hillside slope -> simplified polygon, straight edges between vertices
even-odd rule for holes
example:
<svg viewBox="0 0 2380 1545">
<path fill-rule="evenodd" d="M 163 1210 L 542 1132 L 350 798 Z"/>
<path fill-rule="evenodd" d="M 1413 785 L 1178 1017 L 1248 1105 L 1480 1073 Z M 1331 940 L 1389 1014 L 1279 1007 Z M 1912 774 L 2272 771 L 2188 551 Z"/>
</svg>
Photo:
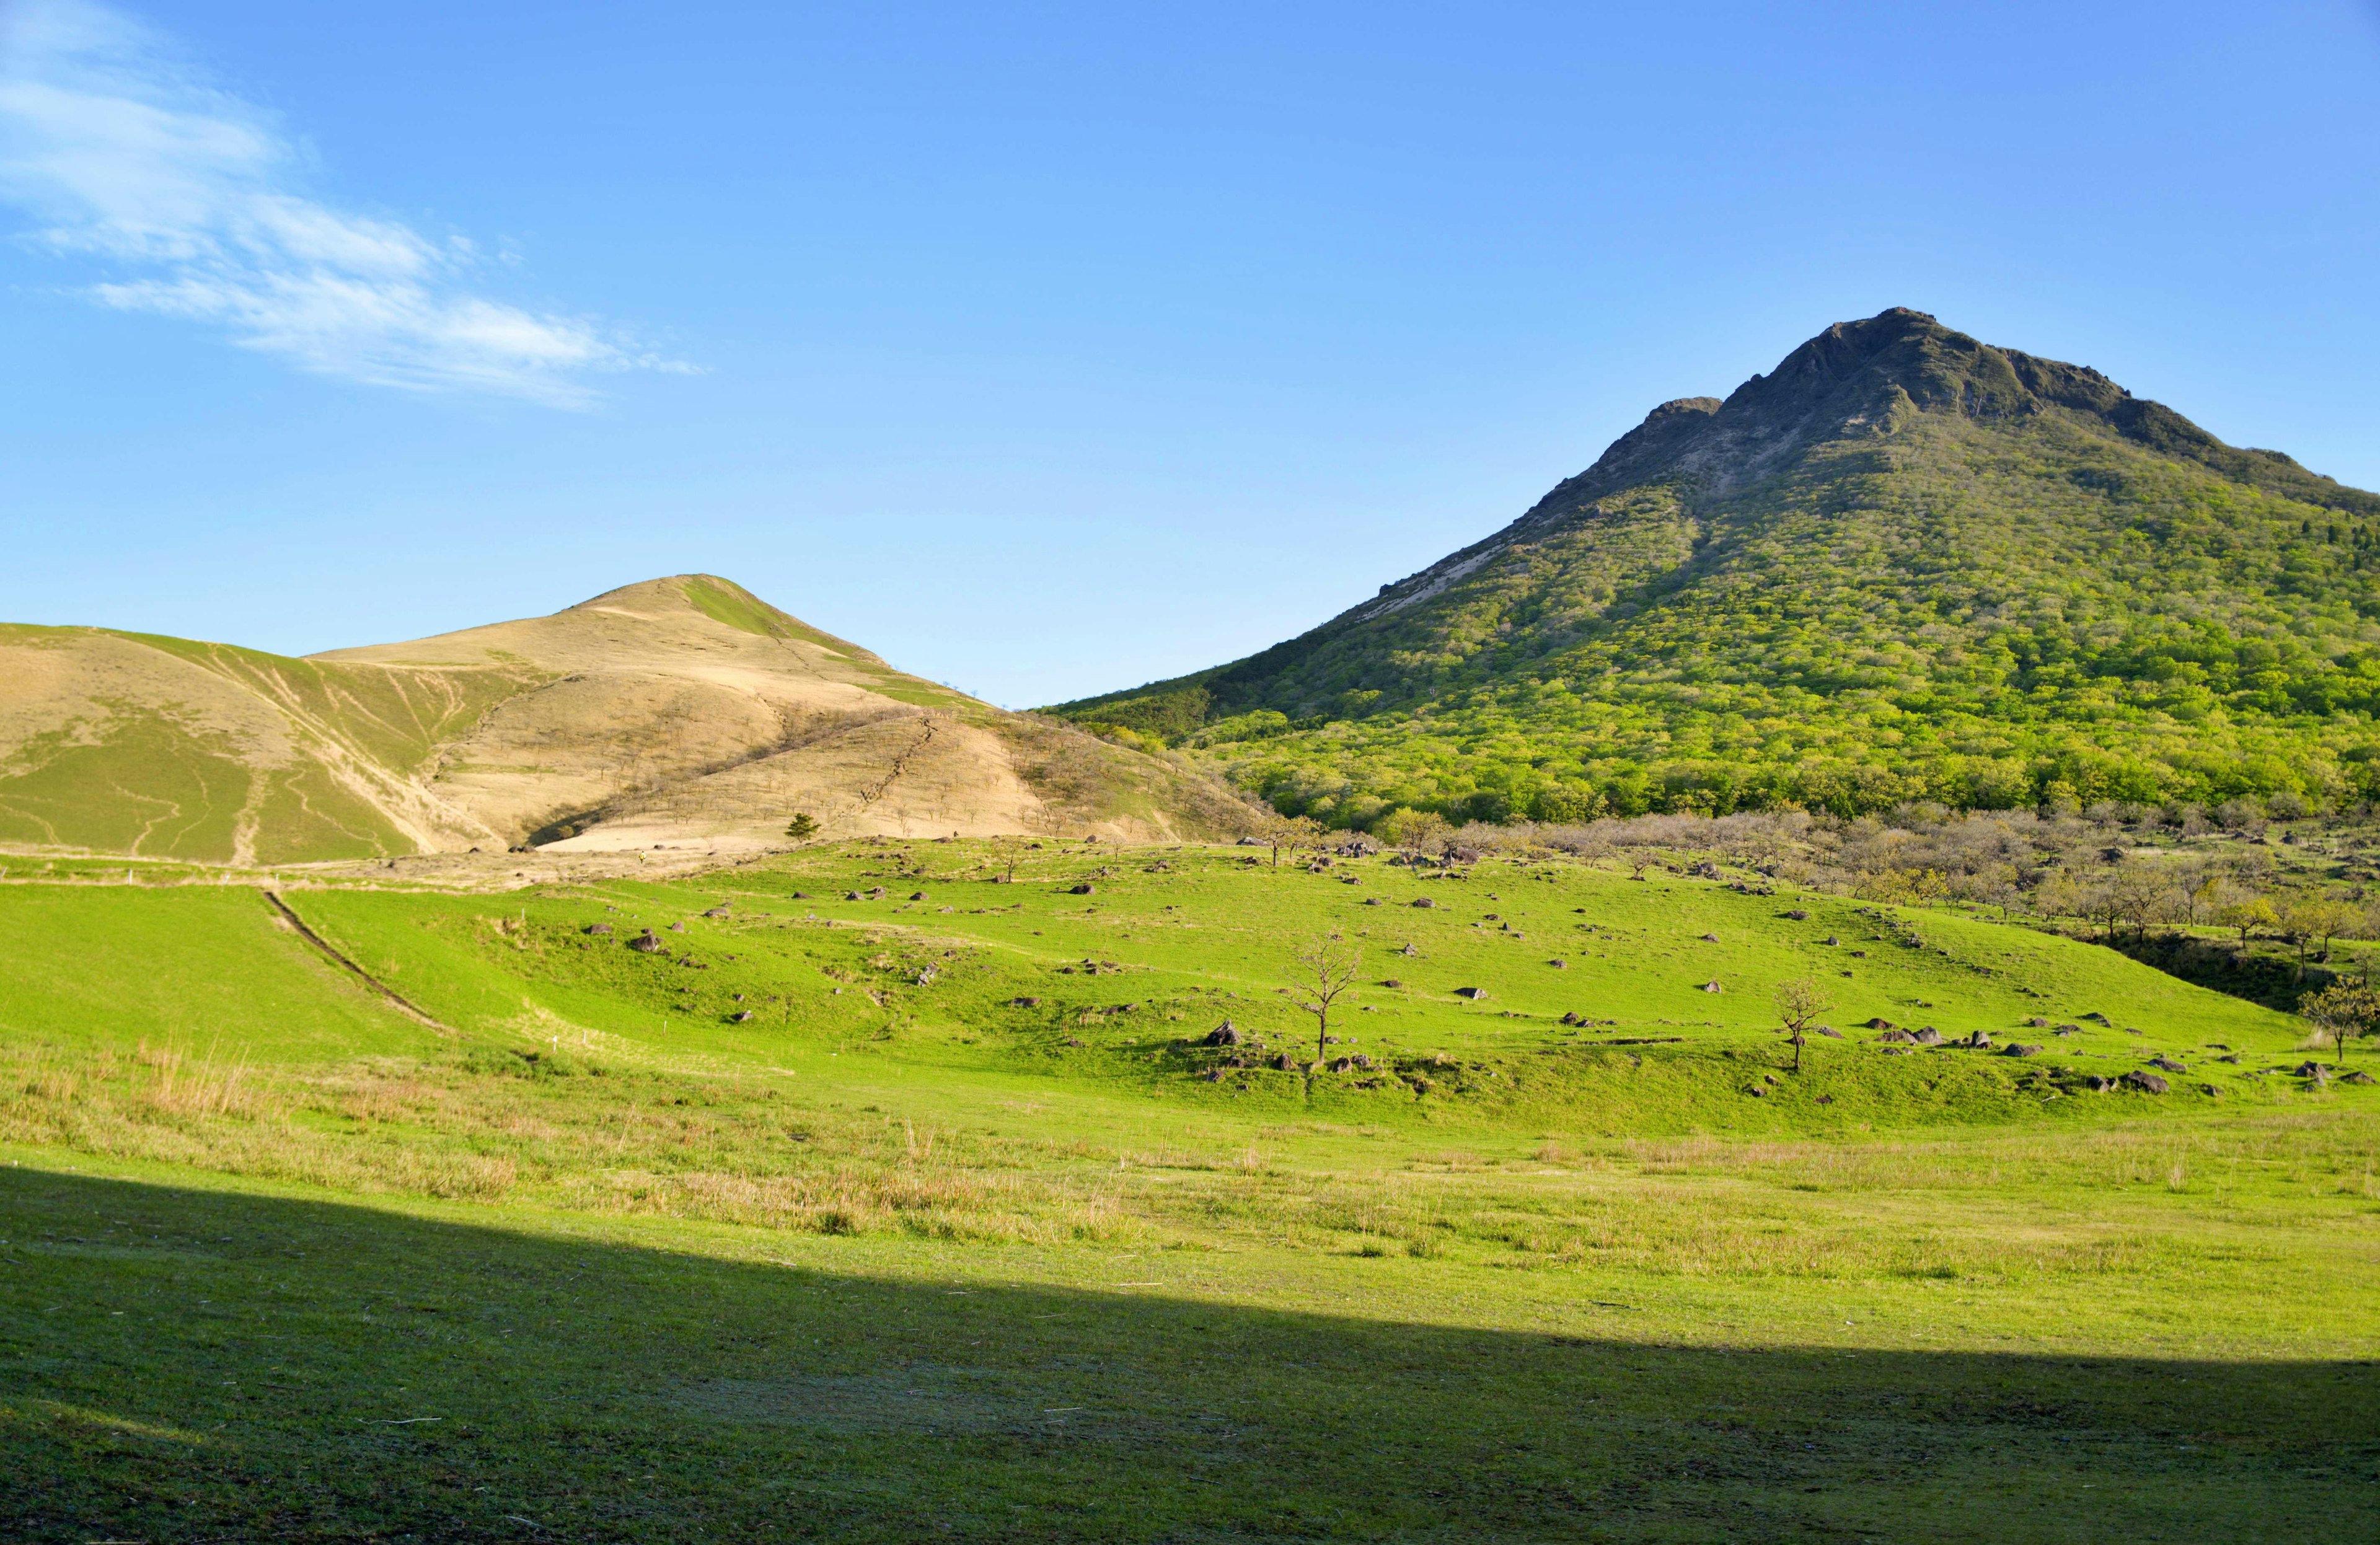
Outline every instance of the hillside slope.
<svg viewBox="0 0 2380 1545">
<path fill-rule="evenodd" d="M 275 863 L 539 844 L 574 851 L 698 842 L 732 850 L 778 843 L 793 812 L 809 812 L 830 834 L 1087 830 L 1136 838 L 1217 830 L 1236 819 L 1235 803 L 1194 775 L 1071 731 L 1006 712 L 894 669 L 868 651 L 818 631 L 718 578 L 684 575 L 622 588 L 552 615 L 297 660 L 222 645 L 91 628 L 0 627 L 0 844 L 243 863 Z"/>
<path fill-rule="evenodd" d="M 2285 790 L 2333 800 L 2373 792 L 2380 697 L 2379 496 L 2343 487 L 2274 452 L 2236 449 L 2094 371 L 1981 344 L 1912 310 L 1832 327 L 1729 396 L 1673 400 L 1513 523 L 1302 636 L 1230 665 L 1051 710 L 1119 740 L 1204 747 L 1245 787 L 1342 824 L 1368 824 L 1397 805 L 1488 819 L 1802 805 L 1850 813 L 1920 797 L 1982 809 L 2098 798 L 2204 802 Z"/>
</svg>

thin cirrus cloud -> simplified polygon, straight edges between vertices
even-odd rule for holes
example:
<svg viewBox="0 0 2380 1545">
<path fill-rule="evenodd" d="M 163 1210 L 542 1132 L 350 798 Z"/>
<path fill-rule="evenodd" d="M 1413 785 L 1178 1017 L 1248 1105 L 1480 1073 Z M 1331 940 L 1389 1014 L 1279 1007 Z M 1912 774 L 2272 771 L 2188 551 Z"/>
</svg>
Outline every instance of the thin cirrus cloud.
<svg viewBox="0 0 2380 1545">
<path fill-rule="evenodd" d="M 59 257 L 102 266 L 82 293 L 105 306 L 188 320 L 224 329 L 234 342 L 320 374 L 421 392 L 477 392 L 573 408 L 595 402 L 592 377 L 631 370 L 688 371 L 691 367 L 652 355 L 595 321 L 521 309 L 475 291 L 489 265 L 466 239 L 432 240 L 406 224 L 336 209 L 302 190 L 306 157 L 270 113 L 229 91 L 181 59 L 166 39 L 128 16 L 85 0 L 36 0 L 0 10 L 0 194 L 32 219 L 27 239 Z"/>
</svg>

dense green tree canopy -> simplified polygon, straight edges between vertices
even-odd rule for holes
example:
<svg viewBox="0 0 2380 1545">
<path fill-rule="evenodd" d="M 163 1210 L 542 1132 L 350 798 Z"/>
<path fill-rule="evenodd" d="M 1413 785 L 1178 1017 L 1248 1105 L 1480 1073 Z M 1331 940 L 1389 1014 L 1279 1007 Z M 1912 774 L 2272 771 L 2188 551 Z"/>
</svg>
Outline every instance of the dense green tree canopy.
<svg viewBox="0 0 2380 1545">
<path fill-rule="evenodd" d="M 2088 371 L 1989 347 L 1912 311 L 1835 327 L 1729 397 L 1670 403 L 1513 525 L 1305 635 L 1232 665 L 1054 710 L 1119 740 L 1190 748 L 1285 810 L 1364 826 L 1399 807 L 1490 820 L 1796 807 L 1855 813 L 1916 798 L 1985 809 L 2106 799 L 2215 804 L 2241 795 L 2359 798 L 2380 789 L 2379 498 L 2313 475 L 2277 453 L 2236 450 Z"/>
</svg>

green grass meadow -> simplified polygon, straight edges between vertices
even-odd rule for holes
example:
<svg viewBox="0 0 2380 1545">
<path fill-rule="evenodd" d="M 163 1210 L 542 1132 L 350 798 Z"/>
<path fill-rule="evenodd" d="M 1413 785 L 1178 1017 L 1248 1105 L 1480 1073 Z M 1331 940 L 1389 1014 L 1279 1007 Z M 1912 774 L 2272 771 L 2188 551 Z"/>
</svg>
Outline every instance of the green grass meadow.
<svg viewBox="0 0 2380 1545">
<path fill-rule="evenodd" d="M 311 930 L 435 1022 L 409 1018 L 297 935 L 254 889 L 54 870 L 0 893 L 0 1539 L 85 1540 L 2214 1540 L 2362 1539 L 2380 1529 L 2380 1088 L 2306 1080 L 2301 1021 L 2180 983 L 2113 953 L 1968 911 L 1883 907 L 1730 881 L 1497 859 L 1441 879 L 1371 858 L 1276 868 L 1249 850 L 1045 844 L 1009 882 L 988 844 L 861 844 L 808 850 L 700 877 L 468 895 L 330 883 L 282 893 Z M 1333 929 L 1366 953 L 1318 1059 L 1314 1022 L 1283 995 L 1295 952 Z M 1770 1006 L 1776 981 L 1807 975 L 1836 1000 L 1795 1075 Z M 2041 1053 L 1877 1043 L 1869 1019 L 2043 1046 Z M 2177 1064 L 2165 1094 L 2091 1088 L 2155 1059 Z"/>
</svg>

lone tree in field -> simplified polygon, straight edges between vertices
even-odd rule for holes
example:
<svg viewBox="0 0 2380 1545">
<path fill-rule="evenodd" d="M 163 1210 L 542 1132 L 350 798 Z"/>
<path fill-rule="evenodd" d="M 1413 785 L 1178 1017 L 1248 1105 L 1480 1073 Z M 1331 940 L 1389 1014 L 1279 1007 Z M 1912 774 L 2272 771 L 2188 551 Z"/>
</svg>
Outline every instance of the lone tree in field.
<svg viewBox="0 0 2380 1545">
<path fill-rule="evenodd" d="M 1272 815 L 1260 821 L 1255 833 L 1271 848 L 1272 867 L 1278 868 L 1283 849 L 1313 845 L 1325 831 L 1320 823 L 1307 817 Z"/>
<path fill-rule="evenodd" d="M 1832 1007 L 1832 1000 L 1814 978 L 1803 976 L 1780 982 L 1775 989 L 1774 1001 L 1776 1011 L 1788 1032 L 1794 1057 L 1791 1071 L 1798 1074 L 1802 1069 L 1803 1055 L 1807 1035 L 1820 1016 Z"/>
<path fill-rule="evenodd" d="M 793 817 L 785 831 L 786 836 L 797 842 L 806 841 L 815 835 L 820 829 L 820 823 L 808 812 L 799 812 Z"/>
<path fill-rule="evenodd" d="M 1452 829 L 1443 817 L 1435 812 L 1418 811 L 1400 808 L 1375 833 L 1390 845 L 1422 856 L 1437 857 L 1452 835 Z"/>
<path fill-rule="evenodd" d="M 2298 1012 L 2334 1041 L 2338 1055 L 2343 1063 L 2349 1038 L 2368 1035 L 2380 1027 L 2380 995 L 2368 986 L 2340 980 L 2301 1001 Z"/>
<path fill-rule="evenodd" d="M 1335 931 L 1316 938 L 1310 945 L 1292 958 L 1290 998 L 1298 1007 L 1314 1016 L 1318 1022 L 1318 1062 L 1325 1060 L 1329 1040 L 1329 1018 L 1334 1002 L 1354 986 L 1362 967 L 1362 950 Z"/>
</svg>

